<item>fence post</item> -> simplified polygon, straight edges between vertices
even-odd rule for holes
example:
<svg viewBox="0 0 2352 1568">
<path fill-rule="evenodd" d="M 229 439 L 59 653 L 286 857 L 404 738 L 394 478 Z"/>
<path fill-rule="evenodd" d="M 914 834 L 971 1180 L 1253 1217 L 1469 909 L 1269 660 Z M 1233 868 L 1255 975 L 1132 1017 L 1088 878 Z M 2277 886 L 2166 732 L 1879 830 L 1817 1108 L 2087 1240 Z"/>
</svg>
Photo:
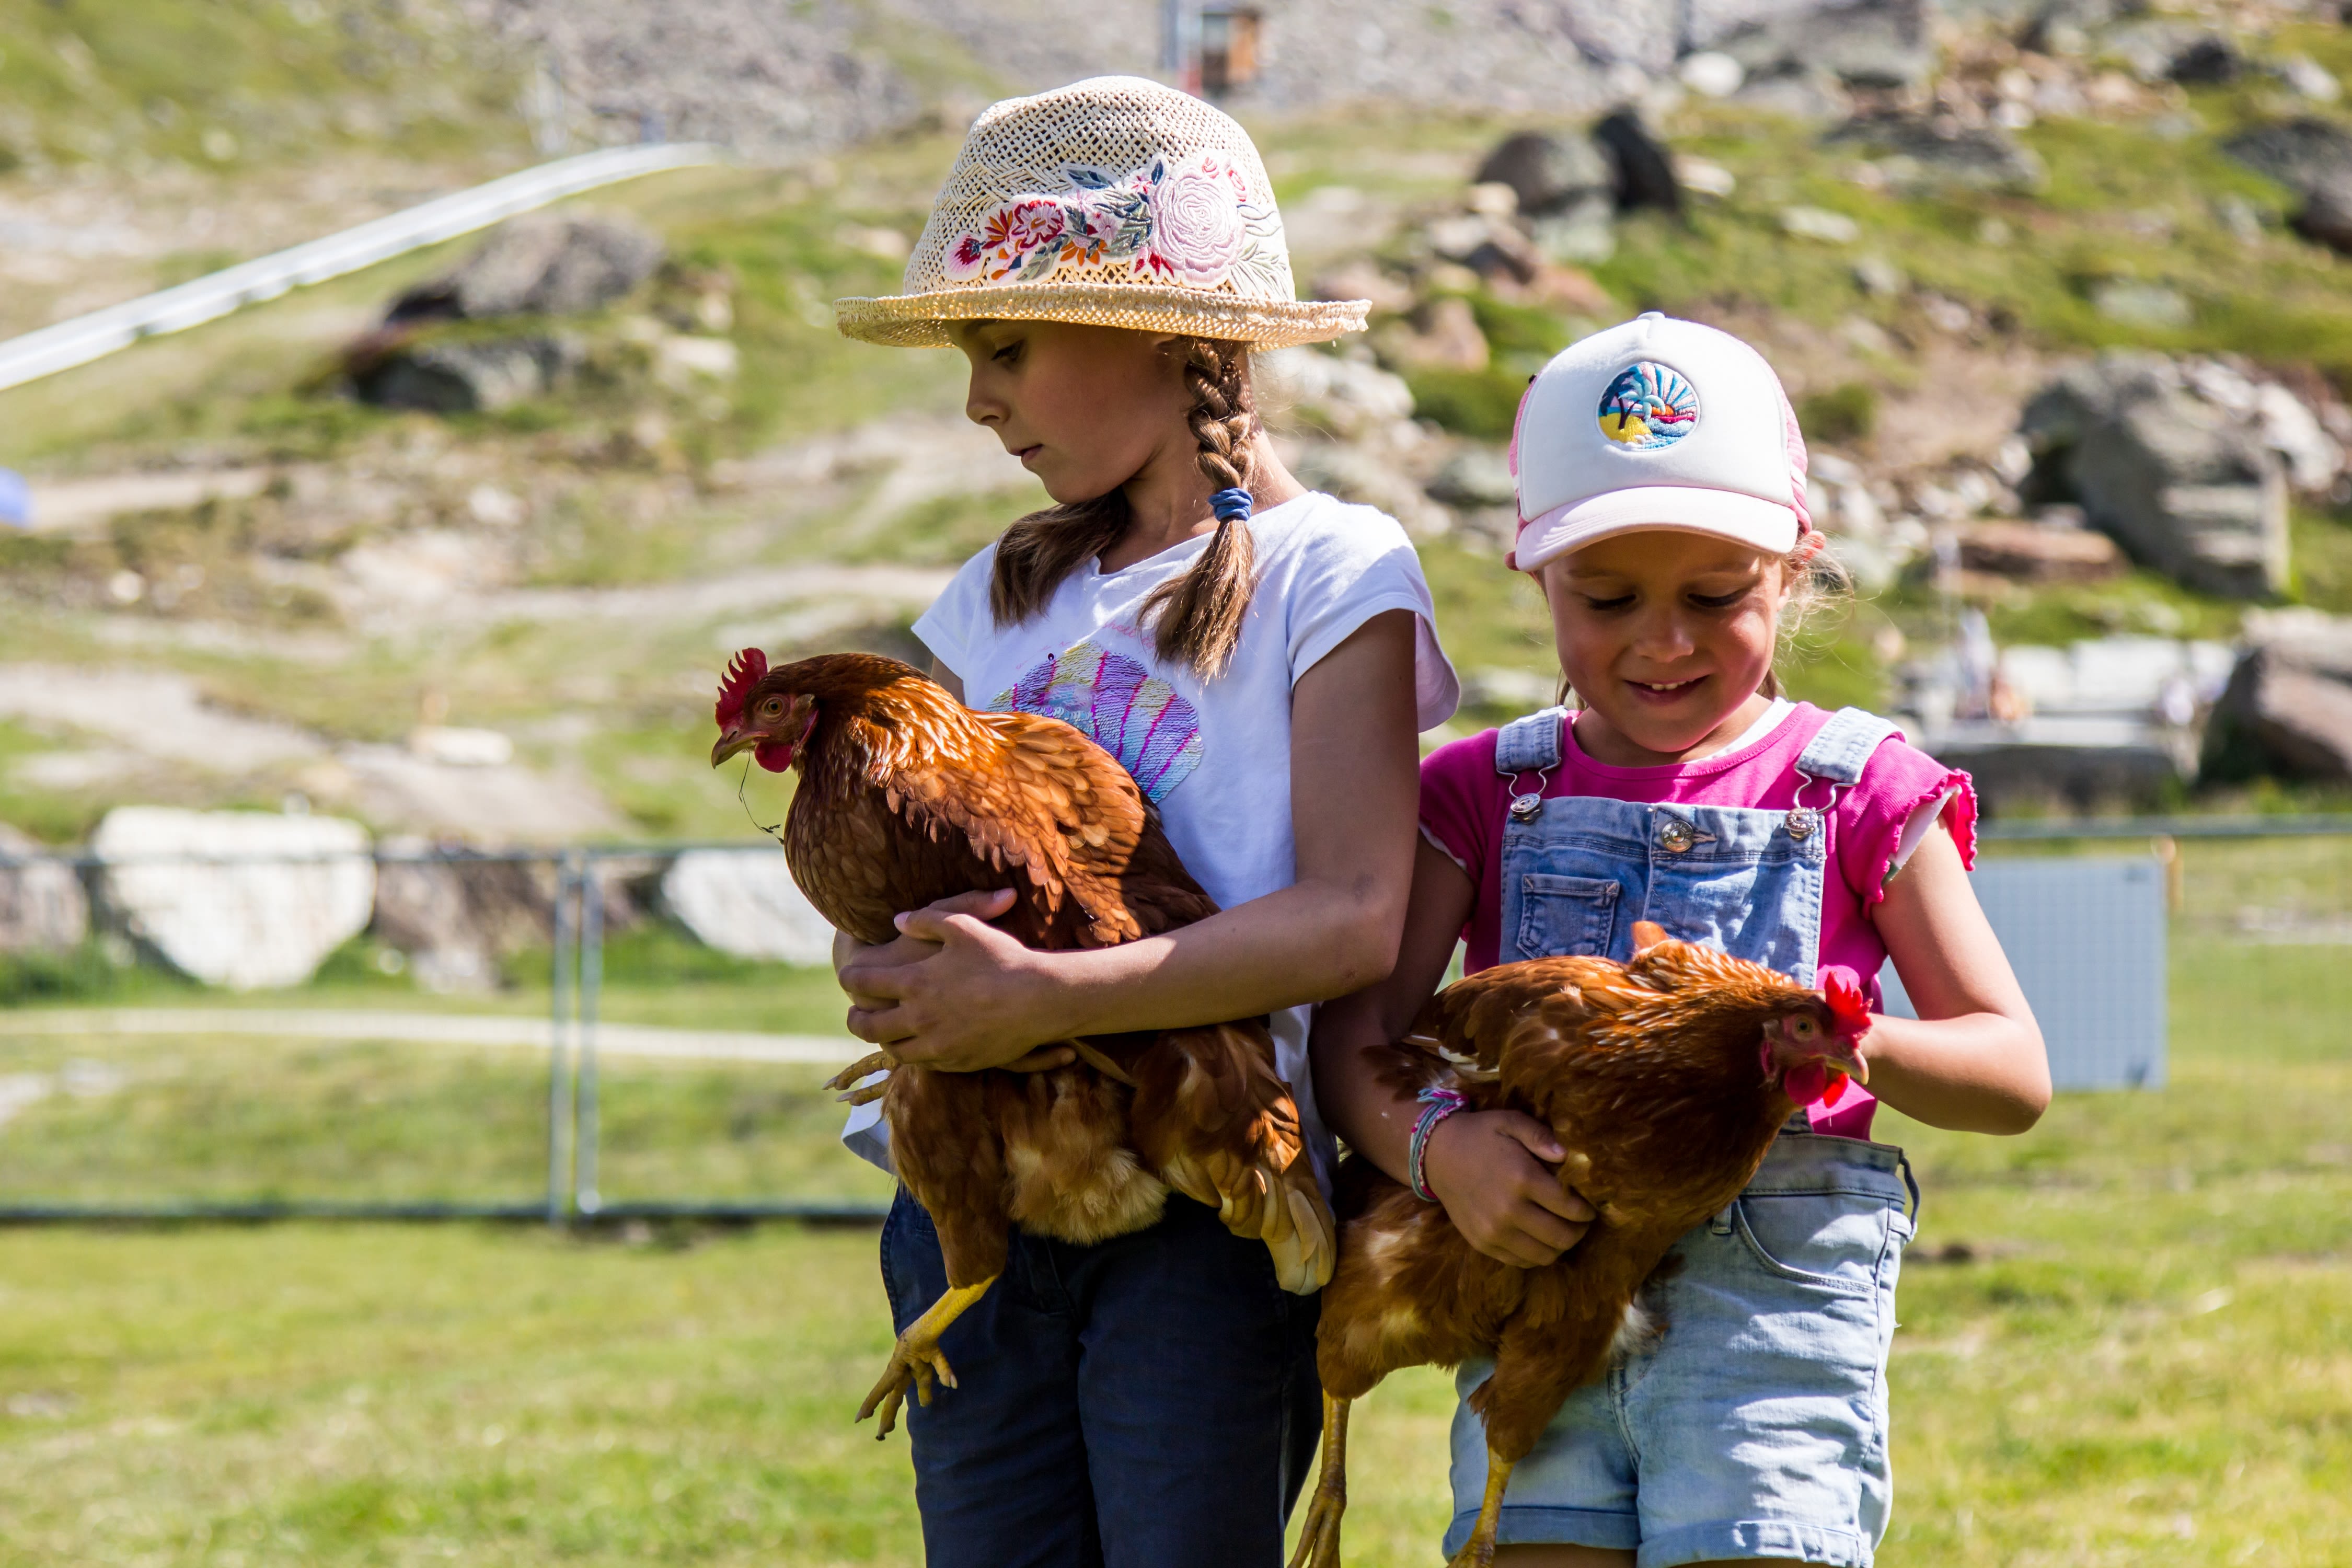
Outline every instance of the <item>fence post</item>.
<svg viewBox="0 0 2352 1568">
<path fill-rule="evenodd" d="M 546 1220 L 551 1226 L 565 1222 L 570 1184 L 567 1156 L 572 1127 L 572 1108 L 566 1068 L 566 1041 L 572 963 L 572 936 L 569 909 L 573 877 L 571 853 L 567 852 L 557 860 L 552 918 L 551 1030 L 547 1152 Z"/>
<path fill-rule="evenodd" d="M 601 1207 L 597 1173 L 600 1133 L 599 1073 L 596 1043 L 597 1015 L 603 968 L 604 914 L 601 887 L 593 855 L 584 860 L 577 877 L 580 902 L 580 939 L 578 984 L 579 1052 L 575 1090 L 575 1206 L 577 1214 L 593 1216 Z"/>
</svg>

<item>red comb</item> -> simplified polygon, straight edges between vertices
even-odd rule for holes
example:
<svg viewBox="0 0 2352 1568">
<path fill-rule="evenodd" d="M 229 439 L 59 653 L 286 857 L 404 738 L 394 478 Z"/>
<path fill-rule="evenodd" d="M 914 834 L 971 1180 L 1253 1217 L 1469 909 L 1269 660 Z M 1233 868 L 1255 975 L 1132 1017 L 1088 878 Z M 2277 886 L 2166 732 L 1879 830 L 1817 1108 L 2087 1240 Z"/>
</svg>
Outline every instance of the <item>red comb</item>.
<svg viewBox="0 0 2352 1568">
<path fill-rule="evenodd" d="M 1870 1028 L 1870 1015 L 1866 997 L 1856 972 L 1845 965 L 1831 964 L 1822 967 L 1820 973 L 1821 989 L 1841 1034 L 1856 1039 Z"/>
<path fill-rule="evenodd" d="M 756 647 L 740 650 L 729 666 L 719 693 L 715 714 L 716 721 L 721 729 L 730 728 L 741 717 L 751 689 L 766 675 L 768 668 L 764 653 Z"/>
</svg>

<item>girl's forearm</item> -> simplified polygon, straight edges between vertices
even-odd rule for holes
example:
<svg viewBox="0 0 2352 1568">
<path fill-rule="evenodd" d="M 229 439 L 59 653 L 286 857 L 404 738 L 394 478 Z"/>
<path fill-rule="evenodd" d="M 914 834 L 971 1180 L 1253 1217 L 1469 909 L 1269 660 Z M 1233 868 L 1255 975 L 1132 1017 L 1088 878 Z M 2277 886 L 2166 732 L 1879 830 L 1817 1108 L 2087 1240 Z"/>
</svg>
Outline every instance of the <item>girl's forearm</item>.
<svg viewBox="0 0 2352 1568">
<path fill-rule="evenodd" d="M 1353 992 L 1384 976 L 1394 962 L 1402 913 L 1399 900 L 1383 898 L 1378 886 L 1339 889 L 1299 883 L 1170 933 L 1108 949 L 1041 954 L 1035 990 L 1059 1037 L 1176 1027 L 1255 1016 Z"/>
<path fill-rule="evenodd" d="M 1421 1108 L 1415 1099 L 1379 1081 L 1381 1065 L 1374 1054 L 1389 1043 L 1389 1030 L 1367 997 L 1356 994 L 1328 1005 L 1318 1011 L 1310 1049 L 1317 1104 L 1327 1125 L 1355 1151 L 1396 1180 L 1408 1181 L 1409 1139 Z"/>
<path fill-rule="evenodd" d="M 2039 1030 L 1998 1013 L 1980 1012 L 1929 1021 L 1885 1017 L 1875 1019 L 1861 1047 L 1870 1068 L 1869 1089 L 1887 1104 L 1921 1122 L 1955 1131 L 2013 1135 L 2030 1129 L 2046 1108 L 2052 1089 Z"/>
</svg>

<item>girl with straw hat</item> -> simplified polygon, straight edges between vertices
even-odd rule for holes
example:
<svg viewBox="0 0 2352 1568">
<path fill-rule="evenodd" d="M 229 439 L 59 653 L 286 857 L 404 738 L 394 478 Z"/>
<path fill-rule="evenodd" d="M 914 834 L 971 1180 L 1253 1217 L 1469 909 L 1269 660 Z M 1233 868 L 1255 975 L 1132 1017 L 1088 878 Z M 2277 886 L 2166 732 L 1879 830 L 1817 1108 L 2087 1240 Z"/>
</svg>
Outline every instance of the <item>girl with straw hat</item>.
<svg viewBox="0 0 2352 1568">
<path fill-rule="evenodd" d="M 1364 303 L 1296 300 L 1281 222 L 1257 150 L 1234 121 L 1199 100 L 1147 80 L 1111 77 L 992 106 L 974 122 L 895 297 L 838 301 L 841 330 L 879 344 L 955 346 L 970 362 L 966 410 L 1039 479 L 1055 504 L 1020 520 L 969 563 L 916 626 L 940 679 L 973 706 L 1045 712 L 1074 723 L 1120 759 L 1160 812 L 1171 841 L 1224 912 L 1168 935 L 1097 952 L 1031 952 L 989 925 L 1003 894 L 914 910 L 889 946 L 839 952 L 853 1032 L 907 1060 L 955 1071 L 1036 1063 L 1039 1043 L 1268 1014 L 1318 1173 L 1328 1183 L 1332 1145 L 1316 1112 L 1305 1053 L 1308 1008 L 1386 973 L 1397 950 L 1413 857 L 1416 734 L 1448 717 L 1459 694 L 1413 550 L 1393 519 L 1304 489 L 1276 457 L 1254 407 L 1253 350 L 1328 340 L 1363 325 Z M 1209 1208 L 1173 1195 L 1156 1226 L 1088 1247 L 1016 1234 L 1005 1271 L 941 1339 L 961 1383 L 908 1413 L 928 1559 L 935 1565 L 1277 1563 L 1286 1517 L 1317 1440 L 1313 1295 L 1284 1292 L 1263 1244 L 1228 1233 Z M 884 1276 L 901 1331 L 947 1289 L 935 1229 L 902 1188 L 883 1237 Z M 862 1107 L 844 1137 L 887 1168 L 887 1134 Z"/>
</svg>

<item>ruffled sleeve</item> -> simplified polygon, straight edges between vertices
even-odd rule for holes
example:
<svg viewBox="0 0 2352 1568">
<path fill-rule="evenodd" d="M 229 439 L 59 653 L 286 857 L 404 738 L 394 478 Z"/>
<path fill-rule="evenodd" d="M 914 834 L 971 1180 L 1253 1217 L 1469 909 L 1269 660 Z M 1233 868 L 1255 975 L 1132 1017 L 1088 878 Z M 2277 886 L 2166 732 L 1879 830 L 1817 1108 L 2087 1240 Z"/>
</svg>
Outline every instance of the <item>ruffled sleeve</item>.
<svg viewBox="0 0 2352 1568">
<path fill-rule="evenodd" d="M 1866 908 L 1883 900 L 1889 875 L 1906 860 L 1936 821 L 1941 820 L 1953 837 L 1965 868 L 1974 868 L 1978 805 L 1969 774 L 1948 768 L 1899 739 L 1889 739 L 1874 751 L 1858 783 L 1840 802 L 1838 855 L 1841 873 Z"/>
</svg>

